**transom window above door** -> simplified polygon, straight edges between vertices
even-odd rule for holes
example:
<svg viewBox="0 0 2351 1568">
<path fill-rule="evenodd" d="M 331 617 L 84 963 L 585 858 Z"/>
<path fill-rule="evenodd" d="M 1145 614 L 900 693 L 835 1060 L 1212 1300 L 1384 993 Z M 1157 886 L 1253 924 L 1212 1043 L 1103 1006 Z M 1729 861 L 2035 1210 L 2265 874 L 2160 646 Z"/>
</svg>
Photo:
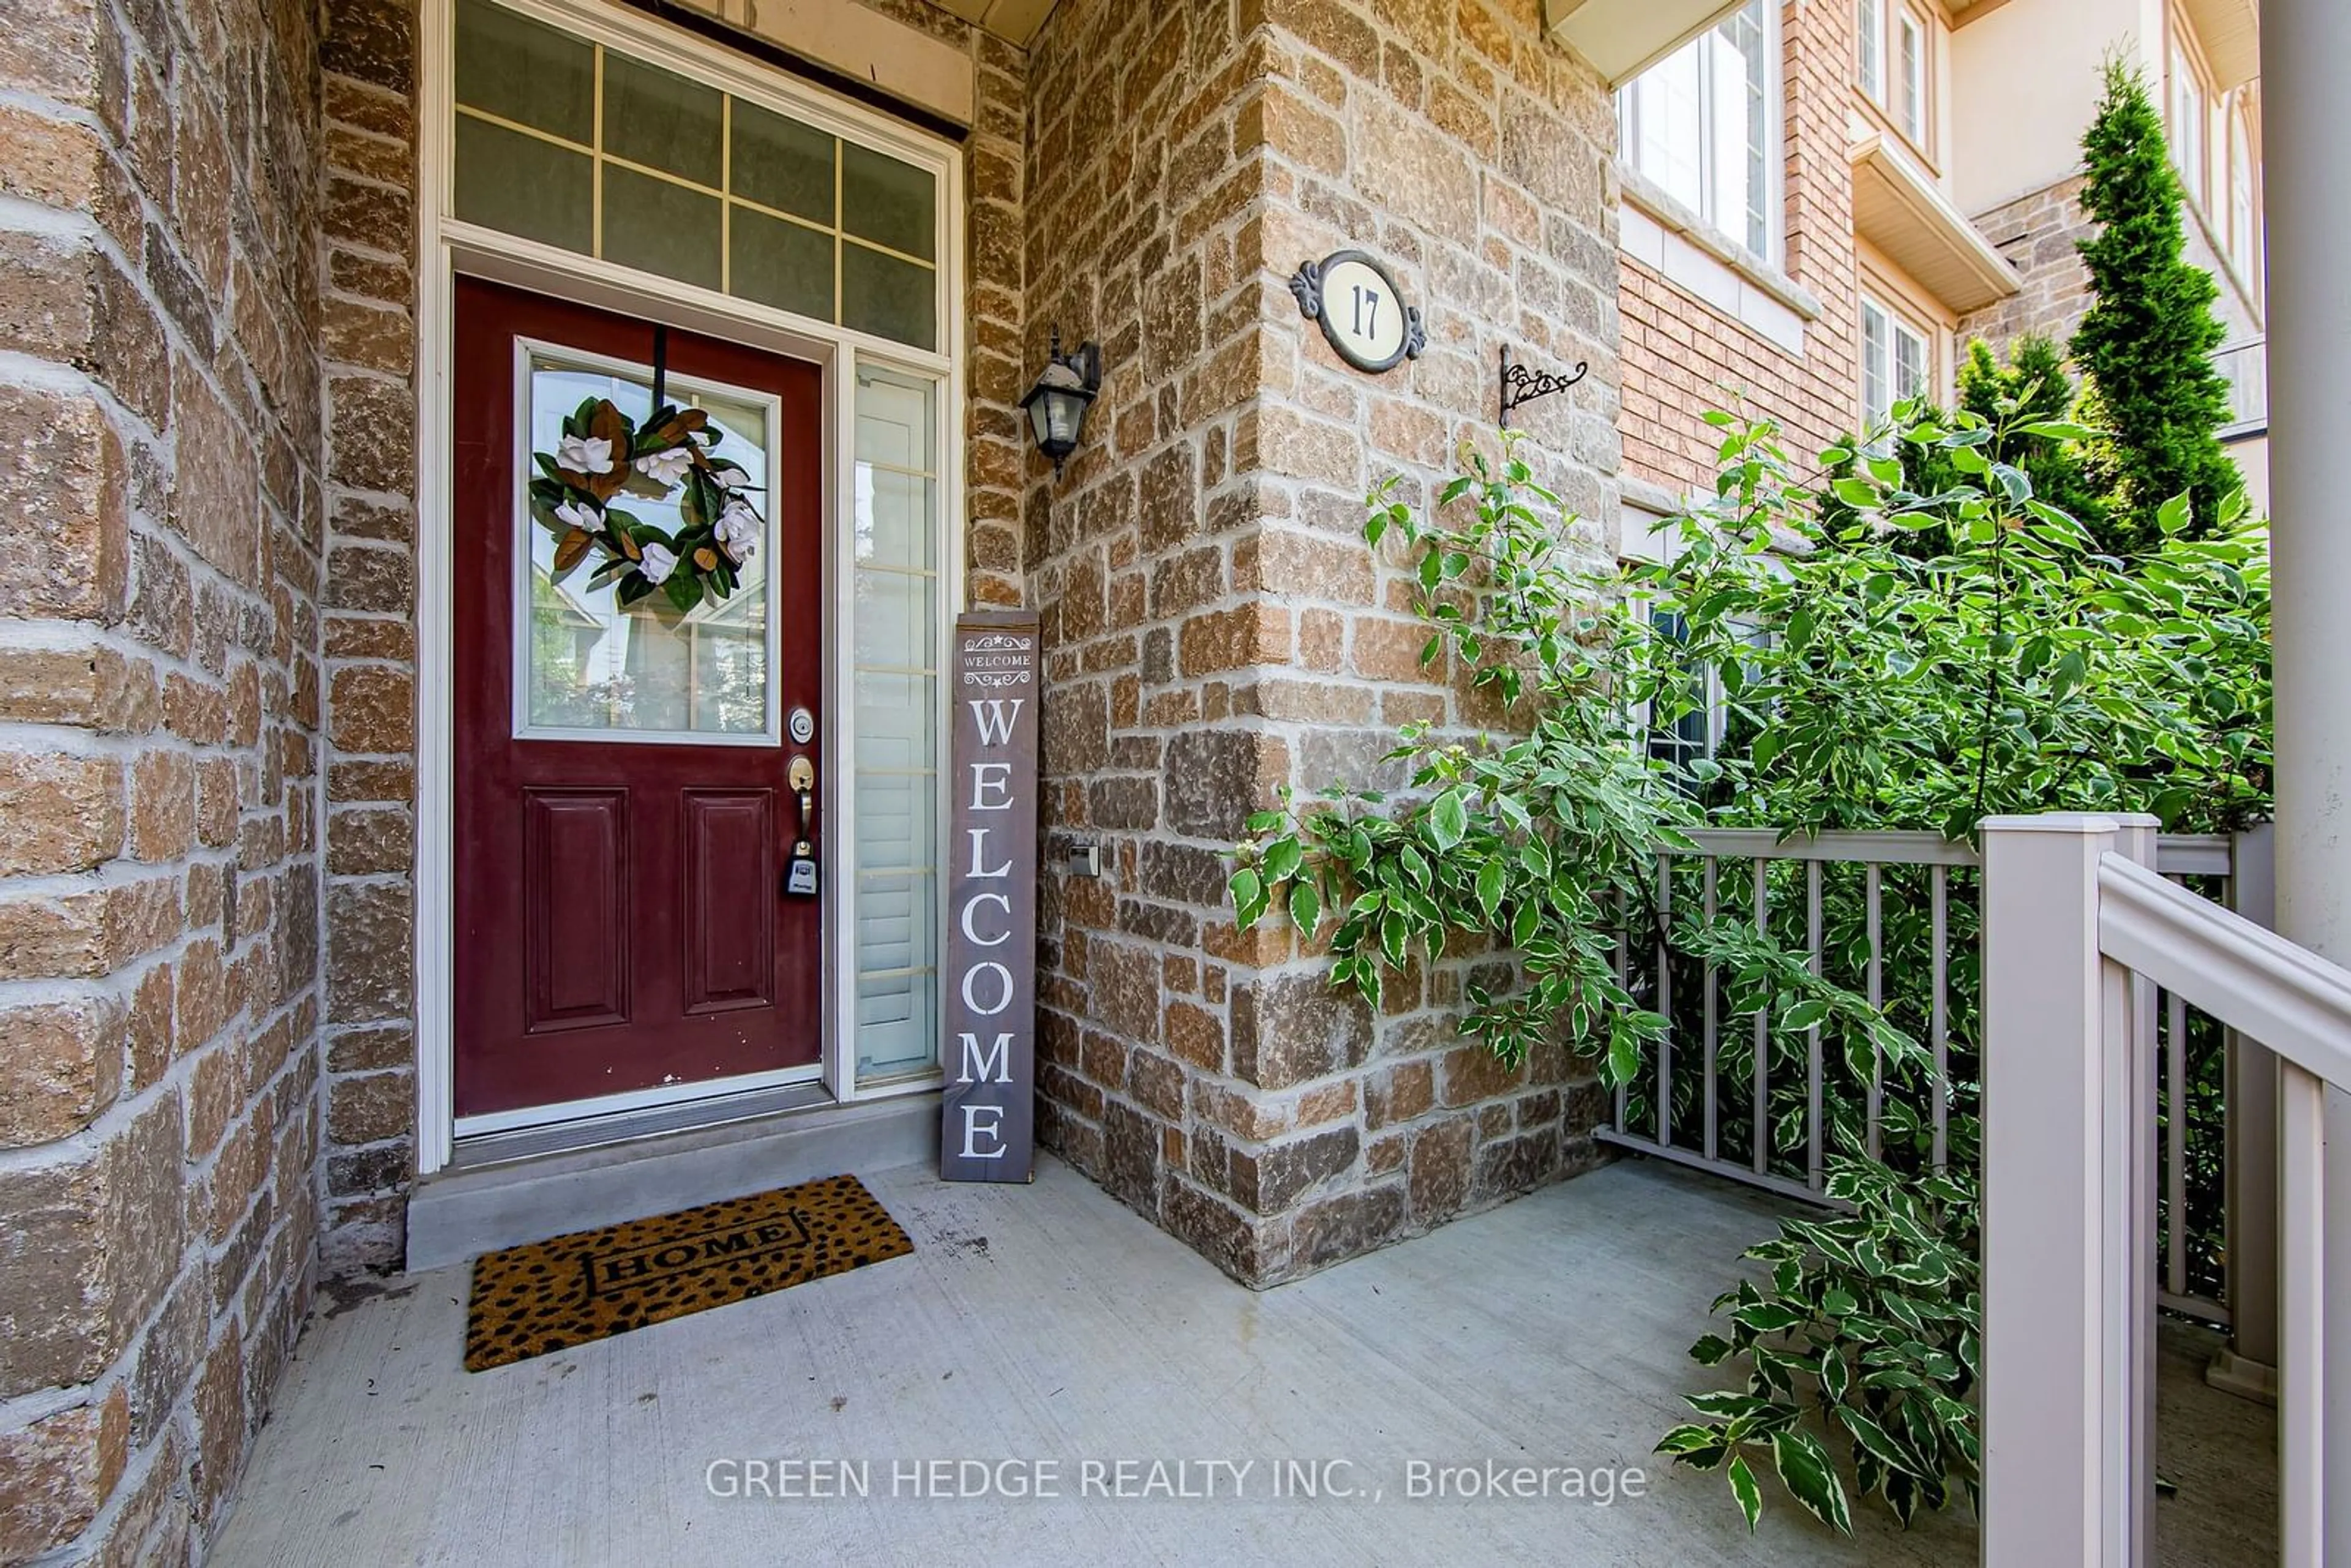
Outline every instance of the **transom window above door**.
<svg viewBox="0 0 2351 1568">
<path fill-rule="evenodd" d="M 931 171 L 488 0 L 456 0 L 454 214 L 457 219 L 928 350 L 939 347 L 938 183 Z"/>
</svg>

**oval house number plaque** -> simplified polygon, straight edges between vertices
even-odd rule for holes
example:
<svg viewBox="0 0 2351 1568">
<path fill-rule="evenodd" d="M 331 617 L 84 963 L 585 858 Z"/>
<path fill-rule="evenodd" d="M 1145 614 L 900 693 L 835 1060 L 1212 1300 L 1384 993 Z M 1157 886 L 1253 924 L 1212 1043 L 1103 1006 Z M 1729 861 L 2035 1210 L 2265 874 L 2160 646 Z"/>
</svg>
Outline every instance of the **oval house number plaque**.
<svg viewBox="0 0 2351 1568">
<path fill-rule="evenodd" d="M 1322 259 L 1302 263 L 1289 283 L 1303 315 L 1318 321 L 1327 340 L 1343 358 L 1356 368 L 1372 372 L 1385 371 L 1407 358 L 1417 358 L 1426 343 L 1420 310 L 1405 303 L 1392 276 L 1381 263 L 1360 250 L 1343 250 Z"/>
</svg>

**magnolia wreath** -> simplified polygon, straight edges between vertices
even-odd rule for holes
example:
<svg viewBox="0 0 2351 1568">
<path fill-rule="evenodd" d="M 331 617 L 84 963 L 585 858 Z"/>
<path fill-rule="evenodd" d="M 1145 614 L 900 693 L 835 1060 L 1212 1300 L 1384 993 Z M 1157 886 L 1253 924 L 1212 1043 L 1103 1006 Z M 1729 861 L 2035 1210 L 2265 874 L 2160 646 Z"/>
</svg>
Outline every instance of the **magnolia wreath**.
<svg viewBox="0 0 2351 1568">
<path fill-rule="evenodd" d="M 600 561 L 586 586 L 614 584 L 617 602 L 622 609 L 658 594 L 655 603 L 683 615 L 705 602 L 724 602 L 740 585 L 740 569 L 756 552 L 765 524 L 751 498 L 751 476 L 738 463 L 711 455 L 721 436 L 703 409 L 662 405 L 640 426 L 608 399 L 589 398 L 564 420 L 557 451 L 533 453 L 537 474 L 528 484 L 532 517 L 557 537 L 552 578 L 559 583 L 592 555 Z M 623 508 L 619 503 L 630 496 L 659 502 L 675 499 L 682 526 L 674 535 Z"/>
</svg>

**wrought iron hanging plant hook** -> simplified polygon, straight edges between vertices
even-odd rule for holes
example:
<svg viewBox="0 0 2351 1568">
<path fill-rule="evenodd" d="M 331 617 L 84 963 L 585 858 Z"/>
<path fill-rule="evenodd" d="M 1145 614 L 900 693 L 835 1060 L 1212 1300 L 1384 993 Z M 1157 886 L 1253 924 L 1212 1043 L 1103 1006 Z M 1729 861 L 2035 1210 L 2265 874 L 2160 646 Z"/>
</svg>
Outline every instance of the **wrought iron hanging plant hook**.
<svg viewBox="0 0 2351 1568">
<path fill-rule="evenodd" d="M 1527 402 L 1569 389 L 1589 374 L 1589 361 L 1578 361 L 1573 371 L 1565 374 L 1532 371 L 1526 363 L 1512 363 L 1510 346 L 1506 341 L 1499 351 L 1499 424 L 1501 429 L 1510 429 L 1511 411 Z"/>
</svg>

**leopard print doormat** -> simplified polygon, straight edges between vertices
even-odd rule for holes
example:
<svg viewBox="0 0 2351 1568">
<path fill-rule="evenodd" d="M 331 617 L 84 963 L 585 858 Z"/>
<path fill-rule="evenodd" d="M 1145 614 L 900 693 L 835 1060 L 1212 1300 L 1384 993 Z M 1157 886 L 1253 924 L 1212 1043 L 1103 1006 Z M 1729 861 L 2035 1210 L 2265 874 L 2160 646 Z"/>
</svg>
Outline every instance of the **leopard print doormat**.
<svg viewBox="0 0 2351 1568">
<path fill-rule="evenodd" d="M 909 1253 L 914 1248 L 906 1233 L 854 1176 L 841 1176 L 481 1255 L 474 1265 L 464 1365 L 476 1372 L 550 1353 Z"/>
</svg>

